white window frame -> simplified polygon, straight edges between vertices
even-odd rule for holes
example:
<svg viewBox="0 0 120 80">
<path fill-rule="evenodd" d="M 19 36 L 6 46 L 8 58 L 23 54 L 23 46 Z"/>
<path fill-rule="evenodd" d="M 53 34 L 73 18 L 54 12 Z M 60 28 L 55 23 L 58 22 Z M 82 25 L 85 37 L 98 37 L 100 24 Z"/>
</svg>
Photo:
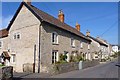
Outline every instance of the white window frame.
<svg viewBox="0 0 120 80">
<path fill-rule="evenodd" d="M 1 49 L 3 45 L 3 41 L 0 40 L 0 44 L 1 42 L 0 47 Z"/>
<path fill-rule="evenodd" d="M 53 44 L 58 44 L 58 33 L 57 32 L 52 32 L 52 37 L 51 37 L 51 40 Z M 53 37 L 53 36 L 55 36 Z M 53 34 L 54 34 L 54 35 Z"/>
<path fill-rule="evenodd" d="M 75 47 L 75 39 L 73 38 L 72 37 L 70 43 L 71 41 L 71 46 L 74 47 Z"/>
<path fill-rule="evenodd" d="M 81 42 L 80 45 L 81 48 L 83 48 L 83 42 Z"/>
<path fill-rule="evenodd" d="M 14 33 L 13 38 L 13 39 L 17 40 L 17 39 L 21 39 L 21 35 L 18 31 L 18 33 Z M 19 38 L 18 37 L 19 34 Z"/>
<path fill-rule="evenodd" d="M 14 63 L 16 62 L 16 54 L 11 54 L 11 62 Z"/>
<path fill-rule="evenodd" d="M 98 49 L 100 47 L 99 43 L 98 45 Z"/>
<path fill-rule="evenodd" d="M 90 44 L 88 44 L 88 50 L 90 50 Z"/>
<path fill-rule="evenodd" d="M 58 50 L 53 50 L 52 53 L 52 64 L 56 64 L 54 63 L 58 62 L 59 55 L 58 54 Z"/>
</svg>

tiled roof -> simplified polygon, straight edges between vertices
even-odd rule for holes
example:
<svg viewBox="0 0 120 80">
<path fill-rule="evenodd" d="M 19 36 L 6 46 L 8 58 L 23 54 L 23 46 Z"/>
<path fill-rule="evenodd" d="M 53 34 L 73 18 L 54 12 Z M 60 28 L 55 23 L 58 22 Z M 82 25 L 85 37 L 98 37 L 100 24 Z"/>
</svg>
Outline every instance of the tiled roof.
<svg viewBox="0 0 120 80">
<path fill-rule="evenodd" d="M 9 58 L 10 57 L 7 51 L 3 51 L 2 55 L 6 58 Z"/>
<path fill-rule="evenodd" d="M 99 43 L 100 45 L 104 45 L 104 46 L 108 47 L 108 45 L 97 39 L 91 36 L 86 36 L 88 37 Z"/>
<path fill-rule="evenodd" d="M 72 27 L 67 24 L 62 22 L 56 18 L 40 10 L 32 5 L 29 5 L 29 6 L 40 18 L 44 21 L 54 25 L 57 27 L 65 30 L 77 35 L 78 36 L 90 41 L 90 39 L 89 39 L 83 34 L 76 29 Z M 28 5 L 28 4 L 27 3 L 27 5 Z"/>
<path fill-rule="evenodd" d="M 24 2 L 22 2 L 19 7 L 12 19 L 9 24 L 7 30 L 9 30 L 14 21 L 21 9 L 24 4 L 40 21 L 46 22 L 55 26 L 57 27 L 55 28 L 60 28 L 74 34 L 78 36 L 83 38 L 88 41 L 92 41 L 90 39 L 85 36 L 85 35 L 78 31 L 74 28 L 70 26 L 65 23 L 64 23 L 52 16 L 40 10 L 32 5 L 28 4 L 27 4 Z"/>
<path fill-rule="evenodd" d="M 1 30 L 0 31 L 0 38 L 7 37 L 8 36 L 8 32 L 7 29 L 3 29 Z"/>
</svg>

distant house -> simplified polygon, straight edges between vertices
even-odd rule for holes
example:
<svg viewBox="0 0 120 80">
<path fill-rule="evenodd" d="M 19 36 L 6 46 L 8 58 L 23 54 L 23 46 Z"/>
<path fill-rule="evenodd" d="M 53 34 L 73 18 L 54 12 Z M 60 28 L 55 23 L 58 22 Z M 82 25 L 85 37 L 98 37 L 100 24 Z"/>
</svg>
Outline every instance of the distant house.
<svg viewBox="0 0 120 80">
<path fill-rule="evenodd" d="M 22 2 L 19 7 L 9 24 L 6 30 L 1 30 L 2 34 L 3 33 L 1 37 L 1 46 L 0 50 L 2 54 L 4 52 L 2 51 L 7 51 L 10 55 L 10 65 L 12 65 L 13 66 L 15 71 L 18 72 L 23 72 L 24 68 L 24 66 L 23 65 L 28 63 L 31 64 L 35 63 L 35 69 L 37 73 L 37 71 L 44 72 L 49 72 L 50 68 L 51 70 L 51 65 L 52 65 L 59 61 L 59 55 L 62 54 L 67 54 L 68 58 L 67 60 L 69 63 L 70 59 L 69 56 L 77 53 L 73 53 L 77 50 L 78 54 L 85 54 L 85 58 L 87 59 L 91 59 L 91 50 L 90 52 L 91 47 L 90 45 L 91 41 L 90 39 L 80 32 L 80 25 L 78 24 L 76 24 L 76 29 L 70 26 L 64 22 L 64 17 L 65 19 L 64 13 L 61 11 L 59 11 L 58 18 L 59 19 L 57 19 L 50 15 L 40 10 L 32 5 L 31 2 Z M 2 36 L 6 35 L 5 36 L 5 37 Z"/>
<path fill-rule="evenodd" d="M 114 52 L 118 52 L 119 51 L 118 46 L 119 45 L 112 45 L 112 51 Z"/>
<path fill-rule="evenodd" d="M 97 37 L 98 40 L 102 42 L 108 46 L 106 49 L 105 56 L 105 58 L 107 58 L 111 55 L 112 55 L 111 51 L 112 53 L 112 45 L 107 42 L 106 40 L 102 39 L 99 37 Z"/>
<path fill-rule="evenodd" d="M 2 29 L 1 31 L 0 29 L 0 54 L 1 52 L 0 59 L 1 64 L 3 61 L 5 65 L 6 65 L 10 64 L 6 62 L 9 60 L 10 60 L 10 55 L 8 51 L 8 31 L 6 29 Z"/>
<path fill-rule="evenodd" d="M 91 38 L 92 43 L 91 41 L 91 52 L 93 56 L 93 59 L 101 59 L 105 58 L 105 56 L 108 52 L 107 47 L 108 49 L 108 45 L 99 40 L 98 39 L 91 36 L 90 35 L 90 31 L 88 31 L 87 30 L 86 35 L 90 40 Z"/>
</svg>

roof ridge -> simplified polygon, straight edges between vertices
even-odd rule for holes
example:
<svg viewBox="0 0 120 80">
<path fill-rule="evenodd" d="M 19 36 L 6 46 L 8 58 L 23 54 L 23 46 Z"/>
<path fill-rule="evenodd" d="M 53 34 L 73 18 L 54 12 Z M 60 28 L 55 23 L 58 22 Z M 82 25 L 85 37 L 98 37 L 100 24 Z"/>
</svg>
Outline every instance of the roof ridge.
<svg viewBox="0 0 120 80">
<path fill-rule="evenodd" d="M 87 36 L 93 39 L 99 43 L 107 46 L 106 44 L 96 38 L 95 38 L 91 36 Z"/>
<path fill-rule="evenodd" d="M 76 28 L 74 28 L 68 24 L 64 22 L 62 22 L 55 17 L 51 15 L 46 12 L 45 12 L 42 10 L 41 10 L 33 5 L 29 5 L 39 10 L 52 17 L 57 20 L 63 24 L 67 25 L 73 28 L 74 29 Z"/>
<path fill-rule="evenodd" d="M 78 33 L 82 35 L 81 36 L 87 39 L 88 39 L 83 33 L 75 29 L 75 28 L 64 22 L 62 22 L 55 17 L 51 15 L 46 12 L 45 12 L 42 10 L 41 10 L 33 5 L 26 4 L 28 5 L 32 8 L 34 8 L 43 13 L 54 19 L 60 23 L 61 25 L 65 25 L 69 27 L 73 30 L 74 30 Z M 40 17 L 44 18 L 41 16 L 40 16 Z"/>
</svg>

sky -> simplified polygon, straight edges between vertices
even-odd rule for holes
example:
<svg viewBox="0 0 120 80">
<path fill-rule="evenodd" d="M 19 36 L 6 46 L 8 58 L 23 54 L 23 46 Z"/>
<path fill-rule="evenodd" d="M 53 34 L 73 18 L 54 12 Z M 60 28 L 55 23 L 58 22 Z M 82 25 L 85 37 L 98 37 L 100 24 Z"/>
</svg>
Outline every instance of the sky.
<svg viewBox="0 0 120 80">
<path fill-rule="evenodd" d="M 80 24 L 81 25 L 80 32 L 83 32 L 81 33 L 86 34 L 86 31 L 89 30 L 91 36 L 96 37 L 98 36 L 106 40 L 111 44 L 118 44 L 118 3 L 116 2 L 33 2 L 32 5 L 36 6 L 36 7 L 45 12 L 55 17 L 56 18 L 58 18 L 58 12 L 61 8 L 63 10 L 65 17 L 65 23 L 73 27 L 75 27 L 76 22 Z M 2 2 L 2 16 L 1 15 L 0 18 L 2 17 L 2 20 L 0 23 L 2 23 L 2 28 L 6 28 L 8 25 L 8 24 L 18 8 L 20 4 L 20 2 Z"/>
</svg>

